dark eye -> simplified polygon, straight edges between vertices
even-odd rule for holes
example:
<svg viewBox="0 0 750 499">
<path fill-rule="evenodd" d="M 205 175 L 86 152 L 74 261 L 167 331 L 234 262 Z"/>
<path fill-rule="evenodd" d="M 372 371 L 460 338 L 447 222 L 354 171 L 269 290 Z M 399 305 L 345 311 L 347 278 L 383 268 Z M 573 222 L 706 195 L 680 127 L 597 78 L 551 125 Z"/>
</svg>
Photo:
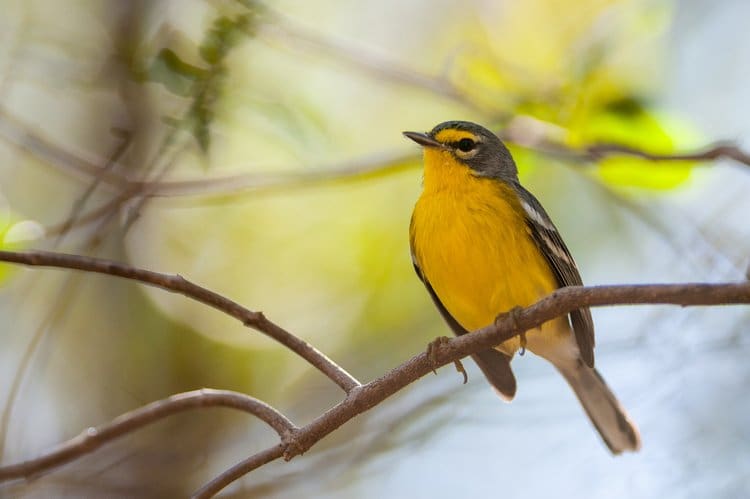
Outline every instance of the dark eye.
<svg viewBox="0 0 750 499">
<path fill-rule="evenodd" d="M 475 141 L 469 138 L 464 138 L 460 140 L 459 140 L 457 144 L 457 148 L 461 151 L 464 152 L 468 152 L 474 149 L 476 145 Z"/>
</svg>

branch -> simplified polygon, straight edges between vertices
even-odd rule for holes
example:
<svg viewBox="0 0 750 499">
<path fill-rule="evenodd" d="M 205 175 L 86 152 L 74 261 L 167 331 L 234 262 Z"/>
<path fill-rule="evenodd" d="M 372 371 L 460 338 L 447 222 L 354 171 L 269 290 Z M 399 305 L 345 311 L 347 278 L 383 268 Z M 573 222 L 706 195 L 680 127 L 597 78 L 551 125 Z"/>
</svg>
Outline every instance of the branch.
<svg viewBox="0 0 750 499">
<path fill-rule="evenodd" d="M 239 479 L 246 474 L 285 455 L 285 446 L 282 442 L 276 445 L 251 456 L 234 466 L 228 469 L 196 491 L 192 496 L 193 499 L 207 499 L 212 497 L 229 484 Z"/>
<path fill-rule="evenodd" d="M 283 453 L 284 460 L 288 460 L 303 453 L 323 438 L 356 416 L 377 405 L 398 391 L 437 368 L 482 350 L 491 348 L 525 331 L 539 326 L 545 322 L 583 307 L 644 304 L 669 304 L 685 306 L 735 304 L 750 304 L 750 282 L 737 283 L 707 284 L 698 283 L 655 285 L 628 285 L 561 288 L 533 305 L 510 315 L 499 317 L 495 324 L 483 328 L 471 334 L 453 338 L 445 342 L 436 342 L 431 345 L 430 353 L 420 353 L 381 377 L 350 392 L 344 401 L 335 406 L 309 424 L 293 432 L 288 446 Z M 211 497 L 233 481 L 256 468 L 257 461 L 252 457 L 237 464 L 208 483 L 196 493 L 195 498 Z"/>
<path fill-rule="evenodd" d="M 202 178 L 156 182 L 131 181 L 130 184 L 143 188 L 150 188 L 154 197 L 199 196 L 209 196 L 239 194 L 251 191 L 282 189 L 353 178 L 367 179 L 380 174 L 400 171 L 411 164 L 416 164 L 419 158 L 418 153 L 414 151 L 406 153 L 397 151 L 391 151 L 367 155 L 331 164 L 322 164 L 306 167 L 303 171 L 269 172 L 252 173 L 210 178 Z"/>
<path fill-rule="evenodd" d="M 744 151 L 737 145 L 728 141 L 721 141 L 702 150 L 666 154 L 649 152 L 635 147 L 613 143 L 596 143 L 577 148 L 572 148 L 559 141 L 562 129 L 556 125 L 528 116 L 521 115 L 514 118 L 501 130 L 497 131 L 498 136 L 503 140 L 545 155 L 558 156 L 570 161 L 587 162 L 594 162 L 614 156 L 631 156 L 655 162 L 667 161 L 688 162 L 707 162 L 724 158 L 733 160 L 746 166 L 750 166 L 750 154 Z"/>
<path fill-rule="evenodd" d="M 0 261 L 12 262 L 25 265 L 72 269 L 115 276 L 137 281 L 155 287 L 181 294 L 219 310 L 239 320 L 245 325 L 265 334 L 290 349 L 318 369 L 346 392 L 361 385 L 356 379 L 326 356 L 308 343 L 288 332 L 268 319 L 260 312 L 252 311 L 221 295 L 191 282 L 179 275 L 165 274 L 137 268 L 128 265 L 105 259 L 45 251 L 28 251 L 22 252 L 0 251 Z"/>
<path fill-rule="evenodd" d="M 750 167 L 750 154 L 739 148 L 736 144 L 728 143 L 719 143 L 704 150 L 700 151 L 677 154 L 663 154 L 651 153 L 632 147 L 615 144 L 597 144 L 590 146 L 585 150 L 591 160 L 595 161 L 608 156 L 617 155 L 626 155 L 633 156 L 652 161 L 711 161 L 724 158 L 733 160 Z"/>
<path fill-rule="evenodd" d="M 210 497 L 247 473 L 280 457 L 289 460 L 305 452 L 323 438 L 356 416 L 370 409 L 413 382 L 439 367 L 485 349 L 491 348 L 522 332 L 583 307 L 644 304 L 670 304 L 684 306 L 734 304 L 750 304 L 750 282 L 710 284 L 697 283 L 654 285 L 629 285 L 561 288 L 530 307 L 499 317 L 496 322 L 471 334 L 432 344 L 429 352 L 420 353 L 376 380 L 362 385 L 312 347 L 268 321 L 260 313 L 252 312 L 213 292 L 193 284 L 179 276 L 163 274 L 135 268 L 107 260 L 40 251 L 18 252 L 0 251 L 0 260 L 28 265 L 46 266 L 81 270 L 128 278 L 171 291 L 178 292 L 228 313 L 288 346 L 319 368 L 346 390 L 346 398 L 304 427 L 297 428 L 279 412 L 259 401 L 234 392 L 202 391 L 178 395 L 121 416 L 108 425 L 84 433 L 55 450 L 36 459 L 0 468 L 0 479 L 25 476 L 56 466 L 93 450 L 107 441 L 180 410 L 205 405 L 209 397 L 215 397 L 215 405 L 226 405 L 251 412 L 265 421 L 278 432 L 282 441 L 277 445 L 251 456 L 227 470 L 197 491 L 195 497 Z M 302 355 L 295 341 L 310 349 L 315 355 Z M 285 334 L 278 336 L 276 327 Z M 285 335 L 293 338 L 291 345 Z"/>
<path fill-rule="evenodd" d="M 210 407 L 227 407 L 253 414 L 274 429 L 283 441 L 296 429 L 295 425 L 277 410 L 265 403 L 250 396 L 237 392 L 222 390 L 202 389 L 173 395 L 121 415 L 108 424 L 85 429 L 81 434 L 61 444 L 55 449 L 36 458 L 0 468 L 0 481 L 21 478 L 27 478 L 44 471 L 61 465 L 94 451 L 103 445 L 126 434 L 172 415 L 192 409 Z"/>
<path fill-rule="evenodd" d="M 91 223 L 138 192 L 147 192 L 150 197 L 202 196 L 236 195 L 252 191 L 262 191 L 312 185 L 317 183 L 375 176 L 399 171 L 408 163 L 416 163 L 419 157 L 416 152 L 391 151 L 368 155 L 332 164 L 314 165 L 301 172 L 269 172 L 167 181 L 146 181 L 132 178 L 98 166 L 98 162 L 71 153 L 36 134 L 31 128 L 0 107 L 0 137 L 45 162 L 77 177 L 94 178 L 111 189 L 117 189 L 120 193 L 119 197 L 79 216 L 75 225 Z M 725 157 L 750 167 L 750 154 L 733 144 L 724 142 L 700 151 L 671 154 L 657 154 L 618 144 L 594 144 L 576 150 L 550 139 L 558 135 L 559 127 L 528 116 L 519 116 L 512 119 L 499 134 L 502 139 L 542 154 L 561 157 L 569 161 L 592 162 L 616 155 L 627 155 L 655 161 L 711 161 Z M 48 228 L 48 234 L 57 235 L 68 226 L 67 222 Z"/>
</svg>

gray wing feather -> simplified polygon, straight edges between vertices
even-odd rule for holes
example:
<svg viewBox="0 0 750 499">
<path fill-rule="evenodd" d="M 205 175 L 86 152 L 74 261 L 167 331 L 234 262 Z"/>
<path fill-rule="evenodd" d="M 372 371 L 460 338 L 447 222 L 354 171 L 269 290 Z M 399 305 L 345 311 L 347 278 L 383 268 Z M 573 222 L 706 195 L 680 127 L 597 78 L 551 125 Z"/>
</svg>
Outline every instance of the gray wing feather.
<svg viewBox="0 0 750 499">
<path fill-rule="evenodd" d="M 544 255 L 557 279 L 559 287 L 577 285 L 582 285 L 582 281 L 574 260 L 550 218 L 536 198 L 519 184 L 514 184 L 515 188 L 526 214 L 526 221 L 535 242 Z M 590 367 L 594 367 L 594 355 L 593 351 L 595 343 L 593 322 L 589 308 L 583 308 L 570 313 L 570 319 L 582 360 Z"/>
</svg>

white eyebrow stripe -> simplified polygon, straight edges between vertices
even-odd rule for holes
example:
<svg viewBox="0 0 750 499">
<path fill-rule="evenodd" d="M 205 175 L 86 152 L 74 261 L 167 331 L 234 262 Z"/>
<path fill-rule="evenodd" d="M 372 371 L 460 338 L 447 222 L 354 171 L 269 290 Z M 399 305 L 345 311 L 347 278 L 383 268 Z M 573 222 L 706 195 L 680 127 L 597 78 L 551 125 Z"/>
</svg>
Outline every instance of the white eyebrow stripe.
<svg viewBox="0 0 750 499">
<path fill-rule="evenodd" d="M 546 229 L 551 231 L 556 232 L 555 227 L 540 213 L 525 201 L 522 199 L 520 200 L 522 207 L 531 220 Z"/>
</svg>

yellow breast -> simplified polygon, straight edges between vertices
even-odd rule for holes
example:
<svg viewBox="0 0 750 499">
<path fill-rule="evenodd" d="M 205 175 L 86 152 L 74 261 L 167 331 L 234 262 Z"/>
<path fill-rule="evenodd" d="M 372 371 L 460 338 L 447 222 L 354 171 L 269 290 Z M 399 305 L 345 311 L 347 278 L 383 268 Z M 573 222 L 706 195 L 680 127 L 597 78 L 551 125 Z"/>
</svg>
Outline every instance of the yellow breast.
<svg viewBox="0 0 750 499">
<path fill-rule="evenodd" d="M 472 331 L 491 324 L 499 314 L 517 306 L 528 306 L 558 287 L 546 260 L 537 248 L 526 225 L 522 207 L 513 189 L 496 180 L 475 176 L 469 168 L 457 162 L 449 152 L 437 150 L 425 150 L 424 190 L 415 207 L 410 228 L 410 239 L 415 261 L 447 310 L 465 329 Z M 518 337 L 498 347 L 510 355 L 519 348 Z"/>
</svg>

